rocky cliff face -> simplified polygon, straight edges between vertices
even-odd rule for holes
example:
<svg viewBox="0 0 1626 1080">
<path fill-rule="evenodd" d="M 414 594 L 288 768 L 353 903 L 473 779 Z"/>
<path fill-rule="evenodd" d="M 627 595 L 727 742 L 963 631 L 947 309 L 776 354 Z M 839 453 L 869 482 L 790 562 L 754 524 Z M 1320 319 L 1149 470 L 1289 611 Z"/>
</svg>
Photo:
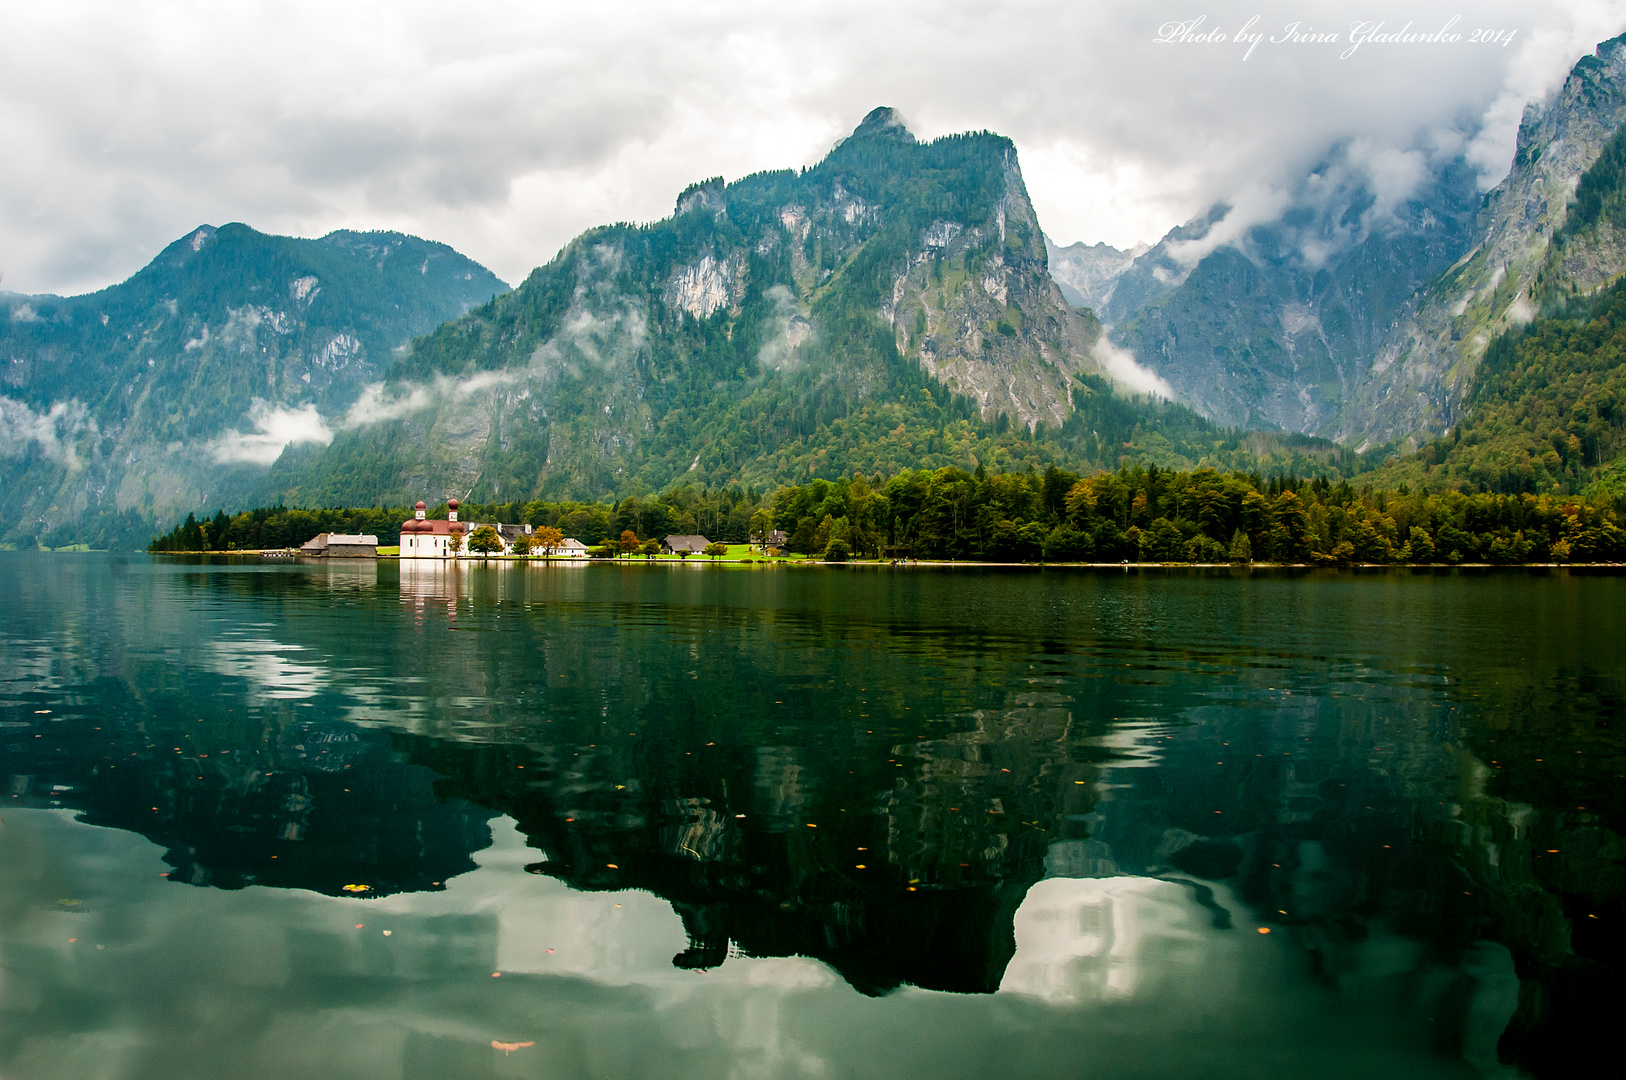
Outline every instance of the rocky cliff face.
<svg viewBox="0 0 1626 1080">
<path fill-rule="evenodd" d="M 1608 223 L 1587 233 L 1561 253 L 1548 251 L 1556 231 L 1564 225 L 1569 200 L 1578 182 L 1626 118 L 1626 37 L 1602 43 L 1594 55 L 1582 58 L 1550 101 L 1529 106 L 1522 123 L 1511 173 L 1485 197 L 1475 225 L 1473 246 L 1445 273 L 1419 291 L 1375 351 L 1372 362 L 1324 433 L 1361 445 L 1424 438 L 1442 433 L 1453 424 L 1486 347 L 1495 336 L 1534 317 L 1540 299 L 1535 281 L 1553 254 L 1559 256 L 1556 277 L 1588 291 L 1626 270 L 1621 239 Z"/>
<path fill-rule="evenodd" d="M 1001 160 L 1001 192 L 990 219 L 965 227 L 948 220 L 935 221 L 924 231 L 908 265 L 894 278 L 891 301 L 881 309 L 894 328 L 899 353 L 917 358 L 925 370 L 958 392 L 976 399 L 984 420 L 1005 413 L 1029 429 L 1039 423 L 1061 426 L 1072 409 L 1070 395 L 1075 373 L 1095 370 L 1088 357 L 1098 329 L 1094 319 L 1075 313 L 1047 271 L 1048 253 L 1012 149 Z"/>
<path fill-rule="evenodd" d="M 507 288 L 487 270 L 445 246 L 398 234 L 337 232 L 315 241 L 268 236 L 238 224 L 199 228 L 172 244 L 127 282 L 78 298 L 0 294 L 0 540 L 28 544 L 68 523 L 115 518 L 137 529 L 149 518 L 186 512 L 259 482 L 260 470 L 290 443 L 331 440 L 332 426 L 369 383 L 378 380 L 408 341 Z"/>
</svg>

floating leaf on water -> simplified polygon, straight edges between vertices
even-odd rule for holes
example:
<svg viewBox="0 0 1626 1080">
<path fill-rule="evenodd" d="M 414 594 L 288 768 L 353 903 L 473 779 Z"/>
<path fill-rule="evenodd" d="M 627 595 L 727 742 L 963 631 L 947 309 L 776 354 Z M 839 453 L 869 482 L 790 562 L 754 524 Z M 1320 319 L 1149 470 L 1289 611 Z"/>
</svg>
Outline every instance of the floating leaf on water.
<svg viewBox="0 0 1626 1080">
<path fill-rule="evenodd" d="M 499 1049 L 507 1053 L 517 1050 L 531 1047 L 535 1045 L 534 1041 L 512 1042 L 512 1043 L 493 1040 L 490 1045 L 495 1049 Z"/>
<path fill-rule="evenodd" d="M 372 891 L 372 887 L 364 884 L 348 884 L 342 887 L 344 891 L 352 893 L 362 893 Z"/>
</svg>

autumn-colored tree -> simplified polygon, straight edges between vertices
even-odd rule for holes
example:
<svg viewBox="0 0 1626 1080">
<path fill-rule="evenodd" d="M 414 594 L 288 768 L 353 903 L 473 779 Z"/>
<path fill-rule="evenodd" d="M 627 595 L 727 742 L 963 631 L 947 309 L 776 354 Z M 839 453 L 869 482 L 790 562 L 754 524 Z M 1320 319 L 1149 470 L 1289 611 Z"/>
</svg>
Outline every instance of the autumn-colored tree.
<svg viewBox="0 0 1626 1080">
<path fill-rule="evenodd" d="M 534 530 L 532 538 L 532 544 L 546 555 L 551 555 L 558 551 L 565 538 L 564 533 L 558 528 L 544 526 Z"/>
<path fill-rule="evenodd" d="M 630 530 L 624 530 L 620 535 L 618 544 L 620 551 L 624 554 L 631 554 L 639 548 L 640 541 L 635 533 Z"/>
</svg>

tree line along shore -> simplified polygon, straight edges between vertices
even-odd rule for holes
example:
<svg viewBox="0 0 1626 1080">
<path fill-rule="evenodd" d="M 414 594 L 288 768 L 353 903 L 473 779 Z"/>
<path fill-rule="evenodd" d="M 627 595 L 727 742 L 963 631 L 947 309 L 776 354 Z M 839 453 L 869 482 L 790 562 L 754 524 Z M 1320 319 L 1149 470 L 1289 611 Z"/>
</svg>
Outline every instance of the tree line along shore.
<svg viewBox="0 0 1626 1080">
<path fill-rule="evenodd" d="M 1134 467 L 1082 477 L 1054 465 L 1043 472 L 993 473 L 952 468 L 903 471 L 892 477 L 823 478 L 762 493 L 750 487 L 703 488 L 685 484 L 658 495 L 627 497 L 611 503 L 549 502 L 462 504 L 461 518 L 550 528 L 589 545 L 601 557 L 646 552 L 647 541 L 672 534 L 703 535 L 724 546 L 771 540 L 776 551 L 803 558 L 1003 562 L 1377 564 L 1615 563 L 1626 560 L 1625 499 L 1602 489 L 1585 495 L 1468 493 L 1353 487 L 1347 480 Z M 195 515 L 148 545 L 151 552 L 220 552 L 294 548 L 320 532 L 376 534 L 388 545 L 411 510 L 403 507 L 295 508 L 278 506 L 206 517 Z M 444 503 L 429 516 L 446 517 Z"/>
</svg>

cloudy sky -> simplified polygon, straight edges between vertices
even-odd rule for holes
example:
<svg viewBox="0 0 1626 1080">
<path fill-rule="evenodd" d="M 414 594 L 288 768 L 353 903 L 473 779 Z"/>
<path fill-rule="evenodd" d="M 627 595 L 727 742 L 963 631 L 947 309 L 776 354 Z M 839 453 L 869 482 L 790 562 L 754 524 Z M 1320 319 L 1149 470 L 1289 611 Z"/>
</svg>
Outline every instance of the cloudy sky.
<svg viewBox="0 0 1626 1080">
<path fill-rule="evenodd" d="M 874 105 L 897 106 L 920 137 L 987 128 L 1015 139 L 1042 224 L 1057 241 L 1149 241 L 1217 200 L 1286 187 L 1335 142 L 1347 139 L 1377 171 L 1414 153 L 1467 152 L 1491 185 L 1505 172 L 1523 103 L 1548 92 L 1595 42 L 1626 30 L 1626 0 L 1479 0 L 1475 3 L 1297 2 L 1147 4 L 1145 0 L 851 1 L 779 6 L 757 2 L 479 2 L 58 3 L 0 6 L 0 290 L 72 293 L 121 280 L 194 225 L 239 220 L 266 231 L 312 236 L 340 227 L 397 229 L 448 242 L 514 283 L 585 227 L 613 220 L 652 220 L 670 212 L 676 193 L 694 179 L 814 163 Z M 1353 23 L 1431 31 L 1453 20 L 1458 42 L 1367 42 L 1345 58 Z M 1202 18 L 1196 32 L 1233 36 L 1252 18 L 1260 43 L 1155 41 L 1167 23 Z M 1278 41 L 1292 24 L 1341 41 Z M 1477 30 L 1513 31 L 1511 43 L 1471 43 Z"/>
</svg>

